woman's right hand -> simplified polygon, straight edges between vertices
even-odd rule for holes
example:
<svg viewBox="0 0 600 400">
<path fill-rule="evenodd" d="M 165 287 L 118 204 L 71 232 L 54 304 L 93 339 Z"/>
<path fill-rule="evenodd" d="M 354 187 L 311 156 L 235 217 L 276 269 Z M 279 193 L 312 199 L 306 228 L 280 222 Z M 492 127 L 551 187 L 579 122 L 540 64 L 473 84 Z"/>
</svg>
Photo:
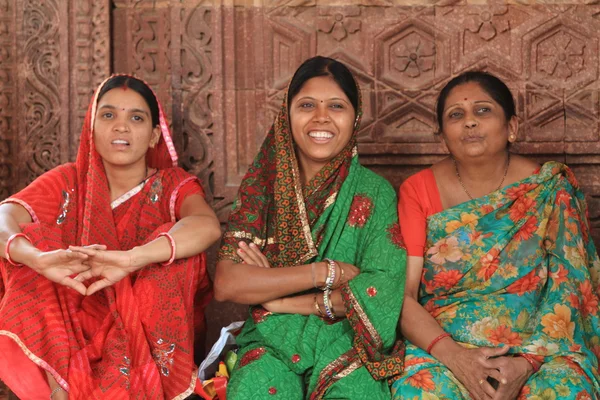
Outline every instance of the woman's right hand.
<svg viewBox="0 0 600 400">
<path fill-rule="evenodd" d="M 82 283 L 75 280 L 70 276 L 89 270 L 89 266 L 85 264 L 89 256 L 78 252 L 74 252 L 69 250 L 60 249 L 51 251 L 37 253 L 27 265 L 41 275 L 52 281 L 71 288 L 85 296 L 87 290 L 86 286 Z M 92 247 L 96 247 L 105 248 L 105 246 L 93 245 Z"/>
<path fill-rule="evenodd" d="M 343 270 L 343 275 L 341 271 L 335 271 L 340 275 L 340 279 L 336 278 L 334 286 L 336 288 L 340 287 L 343 284 L 348 282 L 353 279 L 360 274 L 360 269 L 353 265 L 344 262 L 336 261 L 339 266 L 339 268 Z"/>
<path fill-rule="evenodd" d="M 473 349 L 467 349 L 457 344 L 456 350 L 446 355 L 442 361 L 465 387 L 474 399 L 479 400 L 494 398 L 496 391 L 487 380 L 488 376 L 500 382 L 505 380 L 500 373 L 489 361 L 488 359 L 505 355 L 510 350 L 508 346 L 495 348 L 485 347 Z"/>
</svg>

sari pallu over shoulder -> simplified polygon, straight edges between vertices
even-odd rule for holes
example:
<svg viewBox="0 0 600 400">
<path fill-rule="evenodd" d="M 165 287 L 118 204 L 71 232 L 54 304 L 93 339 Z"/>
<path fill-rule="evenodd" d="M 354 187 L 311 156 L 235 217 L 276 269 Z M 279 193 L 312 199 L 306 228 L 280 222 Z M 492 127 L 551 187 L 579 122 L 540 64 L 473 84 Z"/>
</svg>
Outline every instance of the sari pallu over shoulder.
<svg viewBox="0 0 600 400">
<path fill-rule="evenodd" d="M 548 162 L 536 174 L 485 197 L 473 200 L 429 217 L 427 249 L 419 301 L 436 319 L 445 331 L 451 333 L 455 340 L 469 346 L 511 346 L 510 354 L 529 353 L 544 363 L 541 371 L 533 376 L 523 389 L 521 395 L 540 395 L 543 390 L 553 390 L 561 385 L 574 396 L 580 388 L 571 387 L 568 379 L 557 373 L 551 387 L 542 387 L 535 376 L 557 368 L 578 376 L 592 388 L 585 392 L 588 396 L 600 396 L 598 361 L 600 354 L 600 323 L 598 312 L 600 261 L 589 233 L 589 225 L 584 197 L 571 171 L 561 163 Z M 405 384 L 415 386 L 410 376 L 437 363 L 421 350 L 411 346 Z M 400 393 L 404 390 L 395 383 Z"/>
<path fill-rule="evenodd" d="M 17 344 L 12 347 L 10 369 L 5 363 L 0 366 L 2 377 L 16 393 L 28 398 L 34 398 L 32 392 L 46 399 L 50 393 L 43 370 L 49 372 L 72 399 L 137 398 L 183 398 L 191 394 L 196 383 L 196 368 L 193 358 L 194 335 L 205 328 L 203 310 L 212 294 L 203 253 L 193 257 L 177 260 L 168 267 L 152 264 L 112 286 L 87 297 L 52 282 L 25 266 L 17 267 L 0 260 L 4 293 L 0 292 L 0 348 L 6 343 Z M 5 201 L 20 204 L 30 212 L 33 222 L 20 227 L 43 252 L 66 248 L 70 245 L 105 243 L 113 250 L 127 250 L 154 240 L 159 233 L 168 231 L 176 222 L 178 210 L 186 196 L 203 193 L 197 178 L 174 166 L 177 158 L 169 151 L 170 135 L 161 110 L 160 117 L 162 135 L 158 144 L 148 155 L 148 166 L 158 170 L 139 186 L 139 192 L 132 193 L 112 208 L 102 161 L 93 145 L 92 128 L 96 102 L 95 97 L 85 119 L 77 162 L 60 166 L 44 174 L 23 190 Z M 37 379 L 26 382 L 18 377 L 28 374 Z"/>
</svg>

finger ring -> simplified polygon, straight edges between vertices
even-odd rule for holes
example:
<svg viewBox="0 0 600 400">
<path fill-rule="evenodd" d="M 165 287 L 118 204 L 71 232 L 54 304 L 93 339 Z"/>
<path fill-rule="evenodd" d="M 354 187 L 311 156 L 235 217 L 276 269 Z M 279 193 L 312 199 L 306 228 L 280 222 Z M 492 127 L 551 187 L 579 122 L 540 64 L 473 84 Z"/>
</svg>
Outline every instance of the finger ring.
<svg viewBox="0 0 600 400">
<path fill-rule="evenodd" d="M 480 379 L 479 382 L 480 386 L 481 385 L 484 383 L 484 379 Z"/>
</svg>

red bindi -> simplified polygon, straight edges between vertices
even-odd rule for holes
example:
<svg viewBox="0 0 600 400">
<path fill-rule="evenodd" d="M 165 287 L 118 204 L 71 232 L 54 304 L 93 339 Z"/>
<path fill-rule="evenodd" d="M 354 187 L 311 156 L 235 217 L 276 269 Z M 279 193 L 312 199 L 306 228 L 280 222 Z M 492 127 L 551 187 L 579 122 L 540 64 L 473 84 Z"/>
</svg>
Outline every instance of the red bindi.
<svg viewBox="0 0 600 400">
<path fill-rule="evenodd" d="M 467 101 L 469 99 L 465 98 L 464 97 L 464 101 Z"/>
</svg>

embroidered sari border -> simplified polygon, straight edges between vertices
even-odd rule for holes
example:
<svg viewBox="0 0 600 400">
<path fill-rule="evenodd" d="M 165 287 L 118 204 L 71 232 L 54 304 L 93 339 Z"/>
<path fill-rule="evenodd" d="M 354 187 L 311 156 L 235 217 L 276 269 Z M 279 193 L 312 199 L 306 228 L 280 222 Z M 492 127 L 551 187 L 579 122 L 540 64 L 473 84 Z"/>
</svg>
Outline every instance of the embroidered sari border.
<svg viewBox="0 0 600 400">
<path fill-rule="evenodd" d="M 69 391 L 69 385 L 66 380 L 61 377 L 56 370 L 54 370 L 51 366 L 28 349 L 18 336 L 11 332 L 4 330 L 0 330 L 0 335 L 5 336 L 13 340 L 21 349 L 24 352 L 25 356 L 41 368 L 49 372 L 55 379 L 60 386 L 67 392 Z"/>
<path fill-rule="evenodd" d="M 351 303 L 353 308 L 369 333 L 372 337 L 374 341 L 375 346 L 380 347 L 382 343 L 381 337 L 371 322 L 366 313 L 356 298 L 349 285 L 346 292 Z"/>
</svg>

